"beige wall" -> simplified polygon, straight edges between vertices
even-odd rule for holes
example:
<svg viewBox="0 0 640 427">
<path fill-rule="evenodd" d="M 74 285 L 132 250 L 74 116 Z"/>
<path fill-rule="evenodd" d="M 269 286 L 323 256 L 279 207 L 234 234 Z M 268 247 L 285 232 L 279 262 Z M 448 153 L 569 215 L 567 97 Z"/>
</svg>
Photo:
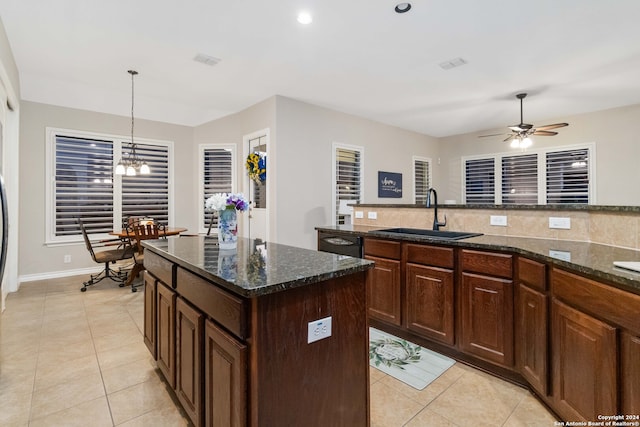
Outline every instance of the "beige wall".
<svg viewBox="0 0 640 427">
<path fill-rule="evenodd" d="M 66 246 L 45 246 L 45 192 L 47 181 L 45 174 L 46 127 L 52 127 L 125 136 L 130 134 L 130 118 L 23 101 L 21 105 L 20 136 L 20 217 L 19 238 L 20 242 L 19 261 L 19 272 L 23 280 L 32 276 L 86 268 L 95 266 L 82 243 Z M 135 136 L 142 138 L 160 139 L 174 142 L 174 187 L 175 225 L 184 226 L 190 229 L 197 228 L 197 211 L 195 202 L 197 171 L 193 166 L 196 162 L 196 151 L 193 145 L 193 128 L 143 120 L 136 120 Z M 68 254 L 73 258 L 71 264 L 63 264 L 63 257 Z"/>
<path fill-rule="evenodd" d="M 434 158 L 438 157 L 438 142 L 435 138 L 280 96 L 277 99 L 277 115 L 278 131 L 277 152 L 278 170 L 277 201 L 278 243 L 310 248 L 316 248 L 315 226 L 331 224 L 333 216 L 331 209 L 334 192 L 332 185 L 332 147 L 334 142 L 364 147 L 364 203 L 396 203 L 413 203 L 413 167 L 412 156 L 416 155 Z M 403 174 L 403 199 L 379 199 L 377 195 L 377 171 L 397 172 Z"/>
<path fill-rule="evenodd" d="M 603 205 L 624 205 L 635 206 L 640 205 L 640 177 L 638 169 L 638 159 L 640 159 L 640 143 L 635 125 L 640 119 L 640 104 L 603 111 L 538 121 L 541 124 L 567 122 L 569 126 L 558 130 L 559 134 L 551 137 L 534 137 L 535 144 L 531 149 L 590 143 L 596 143 L 596 199 L 590 204 Z M 508 131 L 507 127 L 499 129 L 493 129 L 469 134 L 457 135 L 440 139 L 440 152 L 442 168 L 436 179 L 440 200 L 453 199 L 462 202 L 462 166 L 460 160 L 461 156 L 510 152 L 518 152 L 502 142 L 502 138 L 478 138 L 478 135 L 499 133 Z"/>
</svg>

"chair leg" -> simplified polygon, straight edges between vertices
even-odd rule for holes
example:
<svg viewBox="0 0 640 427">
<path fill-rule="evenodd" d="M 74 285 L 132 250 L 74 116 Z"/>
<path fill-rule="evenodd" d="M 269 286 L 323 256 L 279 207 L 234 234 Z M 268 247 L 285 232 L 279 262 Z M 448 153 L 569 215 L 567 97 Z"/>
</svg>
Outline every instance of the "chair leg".
<svg viewBox="0 0 640 427">
<path fill-rule="evenodd" d="M 90 275 L 90 279 L 83 283 L 83 287 L 81 288 L 81 292 L 86 292 L 88 286 L 94 285 L 106 278 L 110 279 L 117 282 L 120 282 L 119 286 L 123 288 L 124 283 L 127 278 L 127 273 L 120 268 L 117 272 L 109 267 L 109 263 L 116 263 L 112 261 L 113 262 L 105 262 L 105 268 L 99 273 Z"/>
<path fill-rule="evenodd" d="M 143 264 L 136 263 L 133 267 L 125 284 L 126 285 L 131 285 L 131 288 L 132 292 L 137 292 L 137 287 L 141 286 L 140 285 L 136 286 L 132 283 L 142 270 L 144 272 L 144 268 Z"/>
</svg>

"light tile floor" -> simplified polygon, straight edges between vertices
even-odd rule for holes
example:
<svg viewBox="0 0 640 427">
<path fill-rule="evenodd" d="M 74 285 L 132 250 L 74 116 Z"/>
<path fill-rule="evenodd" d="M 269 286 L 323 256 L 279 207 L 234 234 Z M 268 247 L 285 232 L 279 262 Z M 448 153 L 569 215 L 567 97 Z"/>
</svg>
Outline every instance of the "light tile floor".
<svg viewBox="0 0 640 427">
<path fill-rule="evenodd" d="M 24 283 L 19 291 L 8 296 L 6 310 L 0 317 L 0 426 L 185 426 L 189 423 L 170 393 L 142 339 L 143 317 L 143 292 L 133 293 L 106 280 L 82 293 L 78 291 L 85 276 Z M 456 364 L 424 390 L 418 391 L 375 369 L 371 368 L 371 427 L 420 426 L 501 426 L 553 426 L 554 418 L 527 391 L 460 364 Z"/>
</svg>

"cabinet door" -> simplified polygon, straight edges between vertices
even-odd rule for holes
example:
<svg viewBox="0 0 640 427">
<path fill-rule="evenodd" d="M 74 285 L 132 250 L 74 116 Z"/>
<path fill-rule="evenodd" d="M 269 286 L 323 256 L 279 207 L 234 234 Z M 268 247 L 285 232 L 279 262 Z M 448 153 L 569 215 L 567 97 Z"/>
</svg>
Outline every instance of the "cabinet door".
<svg viewBox="0 0 640 427">
<path fill-rule="evenodd" d="M 552 303 L 552 340 L 553 398 L 557 412 L 566 420 L 577 421 L 596 420 L 599 414 L 617 414 L 616 359 L 616 329 L 554 299 Z"/>
<path fill-rule="evenodd" d="M 157 352 L 156 343 L 157 327 L 156 318 L 157 320 L 156 301 L 156 279 L 145 270 L 144 275 L 144 340 L 145 344 L 153 356 L 154 360 L 157 360 Z"/>
<path fill-rule="evenodd" d="M 205 326 L 205 412 L 206 426 L 221 427 L 238 427 L 245 426 L 247 421 L 247 347 L 239 342 L 211 321 L 206 319 Z"/>
<path fill-rule="evenodd" d="M 365 259 L 375 261 L 375 266 L 370 272 L 367 277 L 367 288 L 368 312 L 370 317 L 396 325 L 401 325 L 401 298 L 400 261 L 370 256 L 365 256 Z"/>
<path fill-rule="evenodd" d="M 544 396 L 548 394 L 548 386 L 547 319 L 548 305 L 546 296 L 520 283 L 518 290 L 516 345 L 516 358 L 520 372 L 533 388 Z"/>
<path fill-rule="evenodd" d="M 640 414 L 640 337 L 632 335 L 628 333 L 623 333 L 621 337 L 622 348 L 621 349 L 621 361 L 622 365 L 621 369 L 623 382 L 622 390 L 621 409 L 623 414 Z"/>
<path fill-rule="evenodd" d="M 202 426 L 202 392 L 203 388 L 202 365 L 203 315 L 188 304 L 181 298 L 177 298 L 176 305 L 176 394 L 183 407 L 195 426 Z"/>
<path fill-rule="evenodd" d="M 156 306 L 157 312 L 157 365 L 172 388 L 175 388 L 175 308 L 176 294 L 169 288 L 161 282 L 157 282 L 157 302 Z"/>
<path fill-rule="evenodd" d="M 503 279 L 468 273 L 463 273 L 462 277 L 461 308 L 461 346 L 463 351 L 480 357 L 486 360 L 508 367 L 513 367 L 513 321 L 513 288 L 511 280 Z"/>
<path fill-rule="evenodd" d="M 406 272 L 406 291 L 405 298 L 407 310 L 406 317 L 407 328 L 419 334 L 437 341 L 450 345 L 454 345 L 454 294 L 453 290 L 454 282 L 454 274 L 452 270 L 407 263 Z"/>
</svg>

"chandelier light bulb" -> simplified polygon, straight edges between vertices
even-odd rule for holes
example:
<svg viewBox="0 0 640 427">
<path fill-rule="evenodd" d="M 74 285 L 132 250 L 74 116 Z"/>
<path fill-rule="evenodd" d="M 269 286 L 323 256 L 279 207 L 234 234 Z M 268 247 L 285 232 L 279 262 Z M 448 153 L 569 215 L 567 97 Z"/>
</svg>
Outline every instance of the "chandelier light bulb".
<svg viewBox="0 0 640 427">
<path fill-rule="evenodd" d="M 143 174 L 150 174 L 150 170 L 149 166 L 145 163 L 142 163 L 141 167 L 140 165 L 140 173 Z"/>
<path fill-rule="evenodd" d="M 124 175 L 125 173 L 125 168 L 122 162 L 119 162 L 116 167 L 115 172 L 118 175 Z"/>
<path fill-rule="evenodd" d="M 521 142 L 520 146 L 523 148 L 527 148 L 531 146 L 532 145 L 532 141 L 531 138 L 527 137 L 525 137 Z"/>
<path fill-rule="evenodd" d="M 130 165 L 126 169 L 126 176 L 136 176 L 136 171 L 134 167 Z"/>
<path fill-rule="evenodd" d="M 510 144 L 511 148 L 519 148 L 520 146 L 520 139 L 518 138 L 514 138 Z"/>
</svg>

